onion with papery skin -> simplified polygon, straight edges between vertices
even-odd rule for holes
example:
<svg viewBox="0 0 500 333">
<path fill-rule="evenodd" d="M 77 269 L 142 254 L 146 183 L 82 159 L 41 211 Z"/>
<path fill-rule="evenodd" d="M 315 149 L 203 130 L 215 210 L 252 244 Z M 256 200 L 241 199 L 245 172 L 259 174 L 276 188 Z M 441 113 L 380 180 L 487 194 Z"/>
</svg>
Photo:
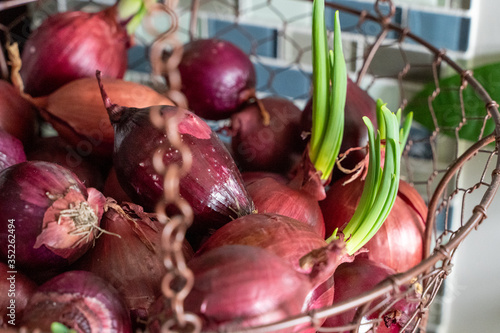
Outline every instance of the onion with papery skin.
<svg viewBox="0 0 500 333">
<path fill-rule="evenodd" d="M 353 262 L 341 264 L 335 272 L 334 277 L 335 289 L 334 304 L 350 299 L 371 290 L 379 283 L 397 273 L 393 269 L 365 258 L 357 257 Z M 394 304 L 394 300 L 387 296 L 383 296 L 373 302 L 375 304 L 383 301 L 385 305 L 382 309 L 380 308 L 376 311 L 372 311 L 363 321 L 375 320 L 381 317 L 382 321 L 375 329 L 375 333 L 397 333 L 405 326 L 412 314 L 416 309 L 418 302 L 413 302 L 404 298 Z M 337 315 L 327 318 L 322 327 L 338 327 L 350 324 L 354 320 L 357 308 L 353 308 Z M 410 297 L 417 300 L 418 296 L 417 292 L 411 290 Z M 408 289 L 408 286 L 401 286 L 400 289 L 403 292 Z M 346 333 L 351 331 L 349 329 L 343 332 Z"/>
<path fill-rule="evenodd" d="M 324 248 L 320 256 L 306 255 L 306 260 L 309 270 L 308 274 L 300 273 L 287 262 L 273 253 L 262 248 L 246 245 L 227 245 L 219 247 L 195 256 L 188 264 L 194 275 L 194 285 L 184 302 L 184 309 L 198 315 L 202 321 L 204 330 L 219 330 L 242 329 L 246 327 L 262 325 L 281 320 L 306 311 L 311 295 L 311 291 L 319 280 L 323 279 L 325 274 L 330 271 L 331 267 L 340 264 L 342 259 L 346 257 L 344 249 L 331 243 L 329 249 Z M 298 332 L 305 328 L 300 324 L 299 327 L 284 329 L 279 332 Z"/>
<path fill-rule="evenodd" d="M 299 221 L 282 215 L 260 213 L 247 215 L 230 222 L 213 233 L 204 243 L 196 253 L 197 256 L 221 246 L 235 244 L 257 246 L 275 254 L 287 262 L 298 272 L 307 274 L 310 268 L 303 267 L 301 261 L 303 257 L 312 251 L 327 246 L 326 241 L 311 227 Z M 332 304 L 334 291 L 333 276 L 336 267 L 332 265 L 330 274 L 325 274 L 324 280 L 318 280 L 310 293 L 307 306 L 308 310 L 317 309 Z M 353 260 L 347 257 L 341 260 Z"/>
<path fill-rule="evenodd" d="M 31 33 L 26 42 L 22 54 L 22 66 L 20 72 L 24 85 L 24 91 L 31 96 L 36 97 L 48 95 L 67 83 L 80 78 L 93 76 L 97 67 L 103 69 L 105 77 L 120 78 L 124 76 L 128 64 L 127 51 L 131 44 L 131 41 L 125 26 L 120 20 L 129 18 L 119 18 L 119 4 L 94 13 L 90 13 L 82 11 L 70 11 L 53 14 L 43 21 L 41 25 Z"/>
<path fill-rule="evenodd" d="M 427 211 L 425 203 L 419 193 L 412 187 L 401 180 L 395 203 L 385 222 L 375 235 L 365 246 L 369 251 L 364 255 L 376 262 L 383 263 L 398 272 L 403 272 L 419 263 L 422 259 L 423 253 L 423 241 Z M 330 235 L 337 227 L 341 232 L 344 226 L 354 214 L 363 189 L 364 181 L 357 179 L 351 182 L 344 184 L 349 177 L 345 177 L 332 184 L 327 193 L 327 197 L 320 203 L 325 219 L 326 234 Z M 408 201 L 414 203 L 409 206 Z"/>
<path fill-rule="evenodd" d="M 0 171 L 12 165 L 26 161 L 26 156 L 22 142 L 18 139 L 0 128 Z"/>
<path fill-rule="evenodd" d="M 129 309 L 134 327 L 139 328 L 147 319 L 149 315 L 149 306 L 162 294 L 161 287 L 161 281 L 167 271 L 163 261 L 164 255 L 161 246 L 161 241 L 163 225 L 157 219 L 155 213 L 145 213 L 141 207 L 132 203 L 124 203 L 120 206 L 108 203 L 109 208 L 102 217 L 101 227 L 109 233 L 101 236 L 96 241 L 95 246 L 82 257 L 72 268 L 76 269 L 90 271 L 112 284 L 118 291 Z M 182 250 L 184 258 L 187 262 L 193 255 L 193 251 L 188 243 L 184 241 Z"/>
<path fill-rule="evenodd" d="M 39 161 L 28 161 L 11 166 L 0 173 L 0 240 L 2 244 L 7 244 L 13 228 L 15 236 L 16 267 L 25 268 L 27 274 L 34 279 L 43 279 L 50 275 L 63 269 L 80 257 L 92 246 L 94 240 L 100 232 L 99 223 L 104 210 L 105 198 L 100 192 L 93 188 L 86 188 L 73 172 L 54 163 Z M 6 260 L 8 256 L 8 246 L 0 248 L 1 259 Z"/>
<path fill-rule="evenodd" d="M 27 159 L 33 161 L 44 161 L 56 163 L 74 172 L 86 187 L 92 187 L 102 191 L 104 180 L 105 165 L 100 165 L 94 160 L 86 156 L 80 155 L 73 146 L 69 144 L 59 136 L 45 137 L 38 138 L 27 152 Z"/>
<path fill-rule="evenodd" d="M 179 151 L 171 146 L 164 132 L 151 123 L 150 112 L 160 112 L 165 117 L 178 117 L 177 127 L 183 143 L 188 146 L 193 158 L 189 172 L 180 179 L 179 188 L 180 194 L 192 207 L 196 219 L 189 231 L 199 231 L 198 235 L 212 228 L 217 228 L 237 217 L 254 212 L 253 204 L 245 189 L 241 175 L 223 142 L 204 120 L 187 110 L 172 106 L 153 106 L 160 109 L 151 111 L 153 107 L 139 109 L 123 107 L 112 103 L 104 90 L 104 86 L 100 83 L 104 103 L 108 110 L 110 119 L 115 129 L 115 140 L 114 163 L 118 179 L 124 190 L 133 200 L 147 211 L 153 211 L 157 202 L 164 196 L 163 177 L 158 174 L 152 163 L 154 154 L 159 148 L 164 148 L 163 163 L 167 166 L 171 164 L 180 164 L 182 157 Z"/>
<path fill-rule="evenodd" d="M 247 54 L 230 42 L 217 39 L 198 39 L 184 45 L 182 59 L 178 66 L 181 80 L 181 91 L 188 100 L 188 108 L 202 118 L 216 120 L 227 118 L 251 98 L 255 96 L 256 73 L 254 67 Z"/>
<path fill-rule="evenodd" d="M 0 128 L 22 141 L 23 144 L 26 148 L 36 136 L 37 132 L 37 111 L 36 107 L 20 95 L 19 91 L 11 84 L 4 80 L 0 80 Z"/>
<path fill-rule="evenodd" d="M 267 177 L 249 183 L 246 187 L 248 192 L 254 203 L 256 210 L 260 213 L 274 213 L 284 215 L 297 220 L 310 226 L 320 237 L 325 238 L 325 228 L 323 215 L 318 201 L 323 198 L 314 193 L 318 188 L 322 189 L 322 185 L 310 187 L 301 183 L 292 181 L 285 183 L 280 182 L 273 178 Z M 313 193 L 309 192 L 310 188 Z"/>
<path fill-rule="evenodd" d="M 72 145 L 76 152 L 85 157 L 94 156 L 110 158 L 113 152 L 114 138 L 114 131 L 106 109 L 103 104 L 101 96 L 94 77 L 76 80 L 61 87 L 49 95 L 32 100 L 39 108 L 43 118 L 52 125 L 62 138 Z M 124 106 L 141 108 L 153 105 L 175 105 L 169 98 L 142 84 L 118 79 L 102 78 L 108 92 L 116 103 Z"/>
<path fill-rule="evenodd" d="M 132 332 L 128 311 L 118 292 L 107 282 L 101 278 L 89 272 L 76 270 L 62 273 L 46 282 L 37 288 L 26 306 L 24 314 L 18 325 L 31 329 L 40 329 L 46 331 L 51 331 L 51 325 L 56 322 L 73 329 L 78 333 L 98 332 L 121 333 L 127 333 Z"/>
<path fill-rule="evenodd" d="M 0 295 L 2 295 L 0 298 L 0 328 L 7 327 L 15 327 L 17 322 L 16 318 L 21 318 L 29 299 L 37 287 L 36 283 L 19 270 L 12 269 L 13 266 L 9 267 L 6 263 L 0 262 Z M 10 323 L 15 325 L 8 325 Z"/>
<path fill-rule="evenodd" d="M 301 137 L 300 121 L 302 112 L 292 101 L 278 97 L 267 97 L 261 99 L 257 102 L 250 104 L 231 116 L 231 123 L 227 130 L 231 138 L 232 153 L 240 169 L 244 171 L 268 171 L 286 174 L 304 148 Z M 268 116 L 265 120 L 262 112 L 262 107 Z"/>
</svg>

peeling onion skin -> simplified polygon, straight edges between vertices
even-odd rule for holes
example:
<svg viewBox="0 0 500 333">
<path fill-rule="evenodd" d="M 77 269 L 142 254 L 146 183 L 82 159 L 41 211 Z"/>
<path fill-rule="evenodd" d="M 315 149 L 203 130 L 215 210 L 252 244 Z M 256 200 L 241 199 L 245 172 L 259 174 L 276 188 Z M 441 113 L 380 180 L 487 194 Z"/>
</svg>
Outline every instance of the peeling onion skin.
<svg viewBox="0 0 500 333">
<path fill-rule="evenodd" d="M 364 247 L 369 251 L 360 255 L 368 258 L 376 262 L 382 263 L 398 272 L 403 272 L 413 267 L 423 259 L 423 239 L 425 231 L 425 222 L 427 208 L 422 198 L 415 189 L 407 184 L 399 185 L 399 191 L 394 205 L 385 222 L 376 234 Z M 341 231 L 353 215 L 362 192 L 364 182 L 358 179 L 345 185 L 341 185 L 349 178 L 345 177 L 333 183 L 328 190 L 326 199 L 320 202 L 325 220 L 326 235 L 331 235 L 336 227 Z M 408 199 L 415 205 L 408 205 Z M 405 182 L 401 179 L 400 184 Z"/>
<path fill-rule="evenodd" d="M 129 315 L 124 303 L 117 291 L 108 282 L 89 272 L 76 270 L 62 273 L 48 281 L 39 287 L 32 296 L 27 305 L 20 324 L 30 329 L 38 328 L 47 331 L 51 331 L 50 325 L 54 322 L 58 322 L 81 333 L 97 332 L 122 333 L 132 332 Z"/>
<path fill-rule="evenodd" d="M 12 327 L 12 325 L 9 326 L 8 323 L 12 318 L 7 316 L 11 311 L 8 307 L 13 307 L 10 303 L 13 296 L 15 297 L 15 318 L 21 318 L 29 299 L 36 289 L 38 287 L 36 283 L 29 278 L 22 272 L 18 270 L 13 275 L 7 272 L 12 271 L 7 264 L 0 262 L 0 295 L 2 295 L 0 298 L 0 328 L 7 327 Z"/>
<path fill-rule="evenodd" d="M 135 221 L 131 221 L 121 214 L 117 208 L 110 206 L 102 217 L 101 227 L 112 234 L 103 234 L 96 241 L 95 246 L 86 253 L 73 267 L 74 269 L 90 271 L 111 283 L 118 291 L 129 309 L 134 328 L 145 329 L 139 326 L 148 319 L 150 305 L 162 294 L 161 283 L 163 278 L 167 272 L 164 262 L 164 254 L 161 247 L 163 224 L 158 221 L 155 213 L 145 213 L 140 206 L 130 203 L 124 203 L 119 207 Z M 187 262 L 193 255 L 193 251 L 188 242 L 184 240 L 182 250 L 183 256 Z"/>
<path fill-rule="evenodd" d="M 118 23 L 116 9 L 114 5 L 97 13 L 89 13 L 81 11 L 72 11 L 57 13 L 47 18 L 30 36 L 26 42 L 22 54 L 22 61 L 23 65 L 20 71 L 25 87 L 25 92 L 33 97 L 45 96 L 51 93 L 68 82 L 84 77 L 92 77 L 97 68 L 101 69 L 106 77 L 122 78 L 127 68 L 127 50 L 130 46 L 130 39 L 125 28 Z"/>
<path fill-rule="evenodd" d="M 26 156 L 22 142 L 18 139 L 0 128 L 0 171 L 1 171 L 12 165 L 26 161 Z"/>
<path fill-rule="evenodd" d="M 113 151 L 114 141 L 114 130 L 109 118 L 107 111 L 102 102 L 101 94 L 96 87 L 96 77 L 90 77 L 74 80 L 62 86 L 47 96 L 33 99 L 45 121 L 49 122 L 59 135 L 71 145 L 75 151 L 87 156 L 110 162 Z M 152 105 L 175 105 L 170 99 L 147 86 L 135 82 L 125 81 L 121 79 L 103 77 L 102 81 L 106 87 L 106 91 L 112 96 L 115 103 L 129 107 L 143 108 Z"/>
<path fill-rule="evenodd" d="M 189 109 L 199 116 L 205 119 L 216 120 L 228 118 L 233 113 L 237 111 L 249 98 L 253 97 L 255 93 L 256 75 L 254 67 L 247 54 L 228 41 L 216 39 L 198 39 L 183 45 L 183 56 L 178 68 L 181 78 L 181 91 L 187 99 Z"/>
<path fill-rule="evenodd" d="M 99 222 L 104 210 L 105 198 L 100 192 L 92 188 L 86 188 L 73 172 L 54 163 L 39 161 L 27 161 L 12 166 L 0 172 L 0 241 L 4 244 L 8 244 L 9 232 L 9 220 L 12 221 L 15 231 L 16 247 L 16 264 L 21 268 L 27 268 L 26 273 L 37 282 L 39 278 L 43 280 L 66 268 L 85 253 L 91 246 L 97 231 L 95 227 Z M 81 208 L 76 217 L 70 216 L 70 211 L 63 212 L 73 207 Z M 83 234 L 69 235 L 77 226 L 81 227 Z M 3 260 L 7 259 L 7 248 L 5 245 L 0 251 Z"/>
</svg>

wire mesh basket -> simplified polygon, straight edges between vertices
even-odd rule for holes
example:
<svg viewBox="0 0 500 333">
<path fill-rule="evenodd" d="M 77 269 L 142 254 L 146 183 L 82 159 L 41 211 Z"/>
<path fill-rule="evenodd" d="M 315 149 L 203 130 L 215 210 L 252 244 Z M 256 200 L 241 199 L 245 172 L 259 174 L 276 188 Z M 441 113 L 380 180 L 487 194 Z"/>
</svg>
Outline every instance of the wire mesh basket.
<svg viewBox="0 0 500 333">
<path fill-rule="evenodd" d="M 434 87 L 425 98 L 428 116 L 434 126 L 425 129 L 416 124 L 403 155 L 403 178 L 419 191 L 428 204 L 425 238 L 425 258 L 415 267 L 384 280 L 371 290 L 358 296 L 312 312 L 293 316 L 283 321 L 259 327 L 245 329 L 245 332 L 289 331 L 298 325 L 313 327 L 319 332 L 368 332 L 383 324 L 382 315 L 398 300 L 405 299 L 415 302 L 415 309 L 402 331 L 425 331 L 433 309 L 434 301 L 447 277 L 452 271 L 453 258 L 460 243 L 485 219 L 500 182 L 497 149 L 500 119 L 496 103 L 474 76 L 474 72 L 462 68 L 444 50 L 432 45 L 396 23 L 397 7 L 390 1 L 364 2 L 364 10 L 351 8 L 348 1 L 327 1 L 327 17 L 333 18 L 333 10 L 339 10 L 343 31 L 343 45 L 350 77 L 375 97 L 386 97 L 392 109 L 405 108 L 425 82 L 434 82 Z M 135 45 L 131 53 L 127 79 L 147 83 L 182 103 L 182 94 L 174 93 L 181 85 L 174 79 L 167 85 L 163 78 L 169 74 L 174 77 L 179 57 L 170 57 L 166 63 L 161 54 L 195 38 L 215 37 L 232 41 L 250 55 L 257 70 L 257 96 L 280 95 L 292 100 L 302 108 L 310 96 L 312 70 L 310 29 L 312 6 L 311 1 L 289 0 L 180 0 L 161 3 L 151 11 L 150 26 L 146 27 L 136 36 Z M 181 309 L 165 323 L 164 331 L 169 332 L 179 323 L 191 323 L 190 327 L 180 331 L 196 331 L 202 328 L 195 315 L 182 312 L 182 292 L 170 290 L 165 282 L 165 293 L 176 300 Z M 165 245 L 167 262 L 171 266 L 165 281 L 170 281 L 178 275 L 190 275 L 187 270 L 178 266 L 182 262 L 177 245 Z M 330 328 L 317 327 L 322 319 L 351 309 L 356 309 L 355 317 L 349 326 Z M 449 117 L 440 117 L 435 102 L 444 94 L 453 95 L 458 104 L 448 106 Z M 163 235 L 165 240 L 175 239 L 175 234 L 186 232 L 190 217 L 178 216 L 174 227 Z M 475 125 L 475 140 L 463 141 L 460 135 L 467 125 Z M 440 87 L 440 78 L 457 73 L 459 77 L 453 86 Z M 179 177 L 189 169 L 189 163 L 182 169 L 163 169 L 164 174 L 174 178 Z M 165 188 L 166 196 L 171 200 L 178 197 L 175 187 Z M 37 14 L 58 10 L 53 3 Z M 161 117 L 153 120 L 159 127 L 167 128 Z M 151 29 L 156 24 L 166 27 L 165 31 Z M 368 320 L 364 319 L 377 310 L 378 317 Z M 480 105 L 480 111 L 472 113 L 467 109 Z M 451 124 L 442 120 L 451 117 L 458 121 Z M 473 179 L 466 178 L 474 164 Z M 327 27 L 331 30 L 334 19 L 327 21 Z M 77 1 L 73 4 L 86 6 L 90 3 Z M 173 133 L 171 140 L 182 145 Z M 103 3 L 90 2 L 98 7 Z M 161 206 L 157 212 L 165 214 Z M 482 167 L 477 171 L 477 161 Z M 412 286 L 405 289 L 400 286 Z"/>
</svg>

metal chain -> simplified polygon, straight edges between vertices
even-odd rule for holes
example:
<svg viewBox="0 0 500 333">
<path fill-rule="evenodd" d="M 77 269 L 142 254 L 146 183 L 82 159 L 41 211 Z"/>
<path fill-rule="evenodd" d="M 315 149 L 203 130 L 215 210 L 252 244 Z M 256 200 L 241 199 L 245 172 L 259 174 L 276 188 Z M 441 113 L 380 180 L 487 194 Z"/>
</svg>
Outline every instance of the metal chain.
<svg viewBox="0 0 500 333">
<path fill-rule="evenodd" d="M 169 304 L 169 315 L 161 327 L 161 332 L 167 333 L 182 332 L 200 332 L 202 327 L 201 320 L 195 314 L 186 312 L 184 308 L 184 300 L 191 290 L 194 283 L 193 273 L 188 267 L 182 251 L 186 232 L 193 220 L 193 211 L 189 203 L 180 196 L 180 180 L 189 172 L 192 162 L 192 155 L 188 146 L 182 142 L 182 138 L 178 131 L 178 124 L 184 113 L 181 109 L 174 113 L 162 113 L 162 107 L 153 107 L 150 114 L 152 123 L 166 134 L 168 147 L 160 147 L 153 157 L 153 165 L 155 169 L 163 178 L 164 193 L 163 198 L 156 206 L 156 212 L 160 221 L 165 225 L 162 234 L 162 247 L 164 254 L 164 263 L 168 271 L 162 281 L 162 291 Z M 171 25 L 169 29 L 157 37 L 150 47 L 150 59 L 152 66 L 152 77 L 153 83 L 162 78 L 169 77 L 168 88 L 165 94 L 178 106 L 184 108 L 186 104 L 184 95 L 180 91 L 180 78 L 177 67 L 182 57 L 182 47 L 175 34 L 178 28 L 178 22 L 175 10 L 177 0 L 161 3 L 149 3 L 148 10 L 150 14 L 155 11 L 163 11 L 170 17 Z M 163 158 L 166 148 L 176 150 L 181 156 L 180 164 L 164 165 Z M 169 217 L 166 213 L 167 206 L 176 208 L 177 214 Z M 169 47 L 172 51 L 168 59 L 164 59 L 164 53 Z M 145 22 L 146 29 L 154 30 L 152 22 Z"/>
</svg>

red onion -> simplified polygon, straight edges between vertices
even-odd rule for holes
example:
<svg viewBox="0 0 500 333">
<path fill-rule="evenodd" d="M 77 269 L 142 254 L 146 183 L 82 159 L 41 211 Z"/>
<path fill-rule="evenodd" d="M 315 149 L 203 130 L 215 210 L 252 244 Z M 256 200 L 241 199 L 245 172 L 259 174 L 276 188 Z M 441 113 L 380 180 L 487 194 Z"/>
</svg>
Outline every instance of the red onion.
<svg viewBox="0 0 500 333">
<path fill-rule="evenodd" d="M 18 90 L 10 83 L 4 80 L 0 80 L 0 128 L 22 141 L 26 148 L 35 137 L 37 132 L 37 123 L 36 119 L 37 111 L 34 105 L 21 96 Z"/>
<path fill-rule="evenodd" d="M 78 333 L 93 332 L 125 333 L 132 332 L 129 315 L 124 303 L 119 294 L 110 284 L 101 278 L 89 272 L 83 271 L 68 271 L 53 278 L 39 287 L 30 299 L 26 307 L 25 312 L 20 322 L 20 326 L 24 326 L 29 329 L 37 328 L 46 331 L 51 331 L 51 325 L 56 322 L 73 329 Z"/>
<path fill-rule="evenodd" d="M 365 292 L 372 290 L 376 285 L 392 275 L 397 274 L 394 270 L 382 264 L 374 262 L 368 259 L 357 257 L 353 262 L 341 264 L 335 272 L 334 277 L 335 289 L 334 304 L 357 296 Z M 384 321 L 374 329 L 376 333 L 394 333 L 399 332 L 405 326 L 413 311 L 415 311 L 418 303 L 404 298 L 396 302 L 387 295 L 379 298 L 375 303 L 384 302 L 386 306 L 377 310 L 370 310 L 368 316 L 363 320 L 374 320 L 380 318 Z M 357 308 L 353 308 L 338 315 L 327 318 L 322 327 L 338 327 L 350 324 L 354 320 Z M 403 285 L 400 290 L 403 292 L 409 287 Z M 417 297 L 416 293 L 411 291 L 412 297 Z M 351 332 L 346 330 L 344 333 Z"/>
<path fill-rule="evenodd" d="M 311 267 L 303 267 L 303 257 L 313 251 L 326 247 L 328 243 L 315 230 L 301 222 L 281 215 L 260 213 L 247 215 L 230 222 L 213 233 L 196 253 L 197 256 L 220 246 L 235 244 L 256 246 L 267 250 L 275 254 L 290 264 L 298 272 L 307 274 Z M 333 276 L 336 266 L 330 266 L 330 271 L 323 269 L 324 279 L 318 280 L 311 290 L 307 306 L 309 310 L 319 308 L 330 305 L 333 300 L 334 289 L 333 282 Z M 346 255 L 338 262 L 353 260 Z"/>
<path fill-rule="evenodd" d="M 185 309 L 196 314 L 203 320 L 203 330 L 219 330 L 243 329 L 249 326 L 262 325 L 285 319 L 293 315 L 298 315 L 306 310 L 313 287 L 318 279 L 323 279 L 323 268 L 339 265 L 339 258 L 345 258 L 345 253 L 342 248 L 330 248 L 324 251 L 321 257 L 309 256 L 310 274 L 299 273 L 288 263 L 278 256 L 262 248 L 246 245 L 225 245 L 211 250 L 193 258 L 188 264 L 194 275 L 194 284 L 193 288 L 186 298 L 184 304 Z M 301 331 L 304 327 L 296 327 L 279 331 L 284 332 Z"/>
<path fill-rule="evenodd" d="M 148 318 L 150 305 L 162 294 L 161 287 L 161 280 L 167 272 L 163 261 L 164 257 L 161 246 L 161 238 L 163 226 L 157 219 L 155 213 L 145 213 L 140 206 L 130 203 L 123 203 L 120 207 L 116 203 L 109 206 L 108 210 L 104 214 L 100 226 L 109 233 L 101 236 L 96 242 L 95 246 L 82 257 L 76 264 L 75 268 L 90 271 L 108 281 L 117 289 L 130 311 L 133 325 L 138 326 Z M 193 251 L 188 243 L 184 242 L 183 251 L 184 259 L 189 260 L 193 255 Z"/>
<path fill-rule="evenodd" d="M 184 144 L 188 146 L 194 158 L 188 174 L 180 179 L 180 194 L 191 206 L 195 215 L 195 220 L 190 230 L 206 230 L 210 228 L 217 228 L 235 218 L 253 212 L 253 204 L 247 193 L 239 172 L 230 154 L 216 133 L 200 118 L 188 110 L 171 106 L 160 106 L 163 116 L 179 116 L 178 130 Z M 181 159 L 180 153 L 168 146 L 165 133 L 150 122 L 151 108 L 128 108 L 112 104 L 100 82 L 103 99 L 115 130 L 115 140 L 114 163 L 118 179 L 124 190 L 134 201 L 148 211 L 155 210 L 155 205 L 163 196 L 163 177 L 158 174 L 152 164 L 153 155 L 159 147 L 165 147 L 164 164 L 180 163 Z"/>
<path fill-rule="evenodd" d="M 345 154 L 350 148 L 354 150 L 348 152 L 341 162 L 342 167 L 350 170 L 355 169 L 358 163 L 362 162 L 366 155 L 366 149 L 356 149 L 365 147 L 368 142 L 368 134 L 363 120 L 363 116 L 368 117 L 375 125 L 377 121 L 376 116 L 376 103 L 367 92 L 360 87 L 348 77 L 347 82 L 346 100 L 344 112 L 344 131 L 340 150 L 340 154 Z M 303 110 L 301 122 L 303 132 L 311 132 L 312 116 L 312 99 L 310 99 Z M 334 181 L 346 175 L 342 170 L 335 168 L 332 175 L 332 180 Z"/>
<path fill-rule="evenodd" d="M 0 173 L 0 239 L 3 244 L 7 244 L 9 238 L 15 237 L 15 243 L 16 265 L 21 269 L 25 268 L 30 277 L 48 275 L 66 267 L 80 257 L 89 249 L 99 232 L 99 223 L 104 209 L 105 199 L 100 192 L 92 188 L 86 188 L 75 174 L 65 168 L 53 163 L 40 161 L 28 161 L 11 166 Z M 8 249 L 5 245 L 0 251 L 3 260 L 8 257 Z"/>
<path fill-rule="evenodd" d="M 29 299 L 32 295 L 37 287 L 35 283 L 23 273 L 15 269 L 13 269 L 3 262 L 0 262 L 0 295 L 2 295 L 0 298 L 0 327 L 5 327 L 16 326 L 24 311 Z"/>
<path fill-rule="evenodd" d="M 189 109 L 202 118 L 216 120 L 226 118 L 236 111 L 255 94 L 256 75 L 254 67 L 247 54 L 228 41 L 216 39 L 198 39 L 184 45 L 182 59 L 178 66 L 182 84 L 181 91 L 187 99 Z"/>
<path fill-rule="evenodd" d="M 86 156 L 82 156 L 73 146 L 69 144 L 59 136 L 55 136 L 53 137 L 46 137 L 38 138 L 33 144 L 30 150 L 27 151 L 27 159 L 33 161 L 35 160 L 56 163 L 74 172 L 80 180 L 84 183 L 86 187 L 92 187 L 102 191 L 104 183 L 104 166 L 100 166 L 96 161 Z"/>
<path fill-rule="evenodd" d="M 0 171 L 12 165 L 26 161 L 26 157 L 24 149 L 22 142 L 15 137 L 0 128 Z"/>
<path fill-rule="evenodd" d="M 292 101 L 278 97 L 266 97 L 245 107 L 240 111 L 231 116 L 231 123 L 228 129 L 228 133 L 232 136 L 231 141 L 232 153 L 240 169 L 244 171 L 268 171 L 286 174 L 304 148 L 301 137 L 300 121 L 302 112 Z M 268 118 L 263 117 L 264 111 Z"/>
<path fill-rule="evenodd" d="M 425 202 L 415 189 L 401 180 L 399 190 L 394 205 L 385 222 L 375 235 L 365 246 L 369 250 L 365 255 L 374 261 L 385 264 L 398 272 L 403 272 L 419 263 L 422 259 L 423 251 L 423 239 L 425 226 L 426 210 Z M 334 182 L 327 192 L 327 198 L 320 203 L 325 219 L 326 235 L 332 234 L 337 227 L 341 232 L 344 226 L 353 215 L 359 201 L 364 184 L 359 178 L 345 185 L 346 178 Z M 408 204 L 408 200 L 414 203 L 413 206 Z M 420 211 L 415 210 L 414 206 L 419 207 Z"/>
<path fill-rule="evenodd" d="M 77 153 L 85 157 L 96 156 L 101 160 L 110 158 L 113 152 L 114 136 L 114 131 L 106 109 L 103 104 L 99 90 L 96 86 L 95 78 L 82 78 L 66 84 L 47 96 L 37 98 L 32 100 L 38 107 L 43 118 L 52 125 L 59 135 L 69 143 Z M 172 101 L 165 96 L 146 86 L 138 83 L 109 78 L 102 78 L 107 90 L 113 97 L 114 101 L 122 105 L 140 108 L 152 105 L 173 105 Z"/>
<path fill-rule="evenodd" d="M 248 192 L 254 203 L 256 210 L 260 213 L 274 213 L 284 215 L 302 222 L 311 226 L 317 234 L 324 238 L 325 236 L 325 228 L 323 215 L 318 200 L 322 199 L 322 196 L 317 194 L 318 190 L 320 194 L 324 193 L 320 182 L 309 182 L 303 185 L 297 178 L 286 184 L 269 177 L 253 181 L 246 186 Z"/>
<path fill-rule="evenodd" d="M 272 178 L 281 183 L 286 183 L 288 182 L 288 178 L 282 174 L 270 172 L 250 171 L 242 171 L 241 174 L 245 184 L 247 185 L 253 182 L 254 181 L 269 177 Z"/>
<path fill-rule="evenodd" d="M 96 13 L 90 13 L 82 11 L 69 11 L 54 14 L 50 16 L 35 30 L 31 34 L 25 44 L 22 54 L 22 65 L 20 73 L 25 85 L 25 92 L 34 97 L 48 95 L 65 84 L 80 78 L 93 76 L 97 68 L 103 69 L 105 77 L 122 78 L 127 68 L 127 50 L 130 46 L 131 42 L 123 20 L 127 20 L 131 17 L 121 17 L 120 5 L 126 1 L 120 1 L 117 5 L 107 8 Z"/>
</svg>

